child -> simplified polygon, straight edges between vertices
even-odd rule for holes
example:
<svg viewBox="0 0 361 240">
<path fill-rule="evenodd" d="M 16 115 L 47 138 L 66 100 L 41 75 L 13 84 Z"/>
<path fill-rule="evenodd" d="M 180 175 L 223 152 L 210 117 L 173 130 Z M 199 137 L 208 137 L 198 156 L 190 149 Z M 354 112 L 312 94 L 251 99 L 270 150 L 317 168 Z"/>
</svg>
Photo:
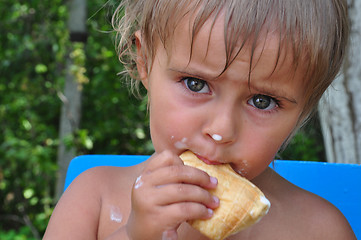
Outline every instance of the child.
<svg viewBox="0 0 361 240">
<path fill-rule="evenodd" d="M 151 134 L 155 152 L 147 161 L 130 168 L 102 167 L 94 168 L 85 172 L 74 181 L 63 195 L 56 207 L 43 239 L 207 239 L 187 224 L 187 220 L 212 218 L 213 210 L 219 206 L 219 200 L 206 190 L 217 188 L 217 180 L 200 170 L 184 165 L 178 156 L 186 150 L 194 151 L 206 164 L 217 164 L 230 163 L 234 170 L 251 181 L 260 188 L 271 202 L 270 211 L 261 221 L 229 238 L 230 239 L 356 239 L 346 219 L 336 208 L 326 201 L 289 183 L 268 167 L 279 150 L 311 114 L 322 94 L 332 81 L 339 70 L 345 51 L 348 33 L 346 0 L 257 0 L 123 0 L 114 17 L 119 35 L 120 57 L 134 80 L 134 86 L 141 82 L 148 91 Z"/>
</svg>

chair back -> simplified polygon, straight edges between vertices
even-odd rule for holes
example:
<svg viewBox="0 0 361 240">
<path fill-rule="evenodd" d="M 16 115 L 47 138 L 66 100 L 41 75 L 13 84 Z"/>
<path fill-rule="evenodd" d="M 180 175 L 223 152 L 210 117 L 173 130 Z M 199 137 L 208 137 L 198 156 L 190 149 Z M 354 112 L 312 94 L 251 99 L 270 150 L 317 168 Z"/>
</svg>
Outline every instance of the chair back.
<svg viewBox="0 0 361 240">
<path fill-rule="evenodd" d="M 351 164 L 325 163 L 318 162 L 298 161 L 275 160 L 270 166 L 279 174 L 294 184 L 302 188 L 320 196 L 335 205 L 345 216 L 348 220 L 356 235 L 357 239 L 361 239 L 361 165 Z M 71 162 L 68 168 L 64 190 L 68 187 L 71 182 L 82 172 L 92 167 L 103 166 L 129 167 L 141 163 L 150 157 L 143 155 L 84 155 L 74 158 Z"/>
</svg>

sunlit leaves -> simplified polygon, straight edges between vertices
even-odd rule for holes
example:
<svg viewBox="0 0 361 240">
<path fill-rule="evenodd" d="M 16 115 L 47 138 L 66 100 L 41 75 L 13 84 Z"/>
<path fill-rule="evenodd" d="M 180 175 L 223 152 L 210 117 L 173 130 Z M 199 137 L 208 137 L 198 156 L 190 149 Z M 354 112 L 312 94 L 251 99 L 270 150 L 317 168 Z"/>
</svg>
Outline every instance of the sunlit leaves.
<svg viewBox="0 0 361 240">
<path fill-rule="evenodd" d="M 68 13 L 64 0 L 36 0 L 32 1 L 14 0 L 0 1 L 0 13 L 2 17 L 0 40 L 0 116 L 0 214 L 6 214 L 21 219 L 26 216 L 40 233 L 44 230 L 53 208 L 53 196 L 55 185 L 59 119 L 61 103 L 60 97 L 63 87 L 67 56 L 71 57 L 74 64 L 71 68 L 79 82 L 83 83 L 83 103 L 81 127 L 65 138 L 67 146 L 76 148 L 78 154 L 94 153 L 133 154 L 148 154 L 152 152 L 152 146 L 149 139 L 149 131 L 147 127 L 146 100 L 140 102 L 130 95 L 126 85 L 122 82 L 118 73 L 122 71 L 122 67 L 117 58 L 110 23 L 111 14 L 118 1 L 108 1 L 88 0 L 88 8 L 89 17 L 87 21 L 88 41 L 84 44 L 77 44 L 71 51 L 67 26 Z M 7 220 L 0 222 L 0 228 L 20 228 L 18 236 L 8 235 L 0 231 L 0 239 L 20 239 L 26 233 L 29 240 L 32 235 L 31 231 L 22 231 L 23 222 Z"/>
<path fill-rule="evenodd" d="M 66 50 L 67 33 L 64 22 L 67 14 L 62 1 L 58 0 L 12 1 L 11 0 L 0 1 L 0 13 L 2 17 L 0 24 L 1 31 L 0 38 L 0 166 L 0 216 L 11 216 L 0 221 L 0 228 L 6 228 L 19 227 L 25 224 L 22 219 L 28 218 L 35 228 L 40 232 L 44 230 L 52 208 L 51 198 L 53 194 L 52 186 L 54 182 L 57 168 L 54 160 L 56 155 L 58 119 L 60 102 L 55 93 L 62 87 L 62 67 Z M 0 239 L 7 239 L 0 232 Z M 9 239 L 17 239 L 19 235 Z M 20 219 L 16 221 L 10 219 Z"/>
</svg>

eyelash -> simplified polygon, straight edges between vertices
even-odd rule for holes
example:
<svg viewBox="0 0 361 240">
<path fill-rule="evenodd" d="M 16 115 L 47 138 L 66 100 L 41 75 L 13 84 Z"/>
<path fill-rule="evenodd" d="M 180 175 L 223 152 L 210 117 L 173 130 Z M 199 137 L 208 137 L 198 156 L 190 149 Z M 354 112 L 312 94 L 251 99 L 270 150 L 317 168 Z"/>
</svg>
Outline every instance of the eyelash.
<svg viewBox="0 0 361 240">
<path fill-rule="evenodd" d="M 275 112 L 283 108 L 282 103 L 280 100 L 274 97 L 268 96 L 270 95 L 260 94 L 255 94 L 246 102 L 257 111 L 258 111 L 264 114 L 270 114 Z M 265 97 L 270 98 L 270 100 L 274 102 L 275 106 L 274 108 L 268 110 L 257 108 L 257 107 L 250 104 L 250 100 L 251 102 L 256 96 L 261 96 Z"/>
<path fill-rule="evenodd" d="M 207 81 L 198 78 L 192 77 L 181 77 L 179 81 L 180 82 L 182 83 L 188 92 L 189 93 L 193 95 L 205 94 L 210 94 L 211 92 L 209 84 L 208 85 Z M 191 90 L 187 83 L 187 80 L 190 80 L 199 81 L 204 84 L 204 85 L 200 91 L 199 89 L 199 92 Z M 207 87 L 208 89 L 208 91 L 206 92 L 201 92 L 204 87 Z"/>
<path fill-rule="evenodd" d="M 274 97 L 264 94 L 255 94 L 246 102 L 249 103 L 254 97 L 258 96 L 262 96 L 270 98 L 270 100 L 274 102 L 275 106 L 273 109 L 267 110 L 261 109 L 251 105 L 254 109 L 261 112 L 265 114 L 270 114 L 283 108 L 280 100 Z M 193 95 L 194 96 L 200 96 L 200 94 L 210 94 L 208 93 L 204 93 L 193 91 L 188 86 L 186 81 L 189 80 L 195 80 L 203 82 L 211 92 L 210 87 L 207 81 L 198 78 L 192 77 L 187 77 L 189 76 L 185 77 L 180 77 L 179 82 L 181 82 L 186 89 L 188 93 Z"/>
</svg>

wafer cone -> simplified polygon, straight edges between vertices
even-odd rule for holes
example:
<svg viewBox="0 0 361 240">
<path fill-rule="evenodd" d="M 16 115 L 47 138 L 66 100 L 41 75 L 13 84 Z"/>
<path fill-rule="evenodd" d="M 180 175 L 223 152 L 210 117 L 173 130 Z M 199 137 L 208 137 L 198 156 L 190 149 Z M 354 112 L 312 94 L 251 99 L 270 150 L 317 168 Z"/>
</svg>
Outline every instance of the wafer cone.
<svg viewBox="0 0 361 240">
<path fill-rule="evenodd" d="M 255 223 L 269 211 L 270 203 L 266 198 L 262 192 L 256 186 L 246 179 L 235 173 L 229 164 L 215 165 L 209 165 L 198 159 L 194 153 L 187 151 L 180 155 L 185 165 L 193 166 L 206 172 L 211 176 L 218 178 L 218 187 L 214 190 L 210 190 L 210 193 L 216 196 L 220 199 L 220 206 L 214 210 L 214 214 L 211 219 L 203 220 L 198 220 L 190 221 L 191 226 L 193 227 L 209 238 L 215 240 L 220 240 L 238 232 Z"/>
</svg>

